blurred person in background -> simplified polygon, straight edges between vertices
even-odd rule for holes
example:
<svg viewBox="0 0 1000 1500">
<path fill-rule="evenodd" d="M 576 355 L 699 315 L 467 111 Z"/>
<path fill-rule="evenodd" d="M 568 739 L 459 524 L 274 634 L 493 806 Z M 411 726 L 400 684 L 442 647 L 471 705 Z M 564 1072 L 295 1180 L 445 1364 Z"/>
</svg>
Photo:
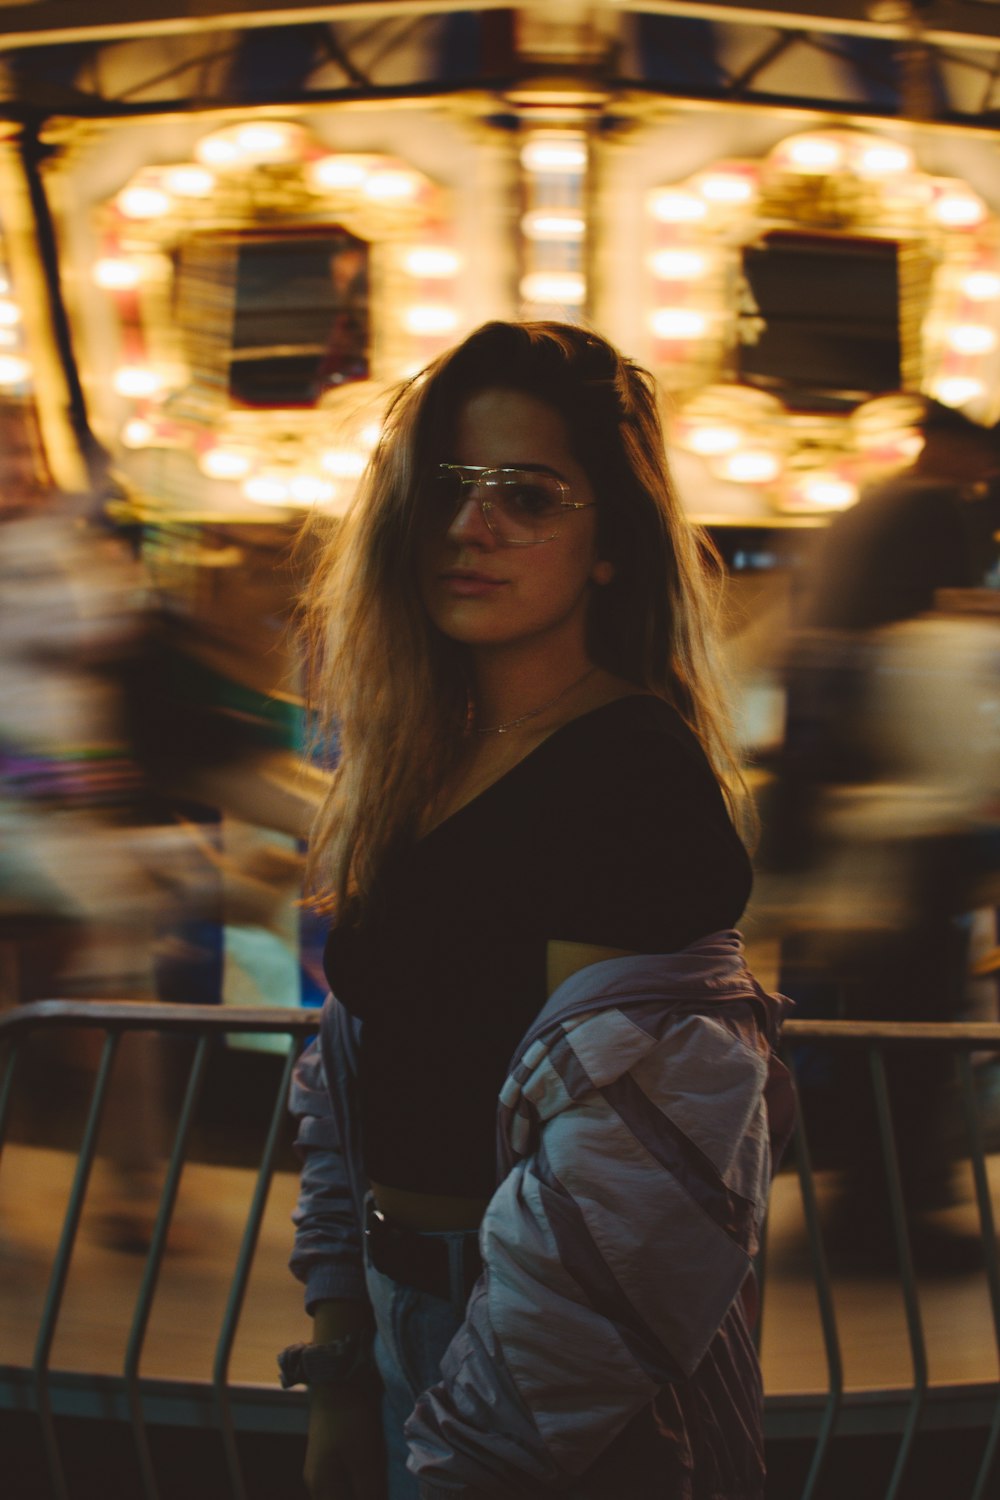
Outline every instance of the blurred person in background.
<svg viewBox="0 0 1000 1500">
<path fill-rule="evenodd" d="M 1000 634 L 932 621 L 939 592 L 984 587 L 995 569 L 1000 518 L 1000 434 L 928 398 L 913 398 L 924 446 L 908 469 L 872 485 L 830 525 L 789 655 L 786 733 L 777 783 L 765 809 L 767 866 L 792 878 L 810 913 L 784 938 L 781 983 L 807 1015 L 830 1014 L 857 1020 L 946 1021 L 969 1019 L 970 909 L 985 863 L 980 832 L 997 792 L 1000 745 L 990 726 Z M 946 1268 L 977 1258 L 978 1247 L 949 1232 L 939 1211 L 956 1201 L 953 1063 L 948 1054 L 920 1053 L 887 1061 L 901 1170 L 917 1259 L 924 1266 Z M 831 1228 L 839 1253 L 875 1262 L 894 1254 L 870 1087 L 845 1058 L 834 1067 L 827 1058 L 824 1072 L 802 1074 L 818 1155 L 844 1164 L 843 1194 Z"/>
</svg>

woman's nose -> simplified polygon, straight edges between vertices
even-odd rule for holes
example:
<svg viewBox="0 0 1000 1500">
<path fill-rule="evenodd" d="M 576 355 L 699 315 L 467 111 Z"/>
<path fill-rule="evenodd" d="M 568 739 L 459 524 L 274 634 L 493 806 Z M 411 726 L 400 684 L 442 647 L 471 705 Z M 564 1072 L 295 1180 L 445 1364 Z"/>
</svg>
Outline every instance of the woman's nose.
<svg viewBox="0 0 1000 1500">
<path fill-rule="evenodd" d="M 479 492 L 477 488 L 471 486 L 463 492 L 462 499 L 448 529 L 448 535 L 454 539 L 484 545 L 492 545 L 495 539 L 486 523 Z"/>
</svg>

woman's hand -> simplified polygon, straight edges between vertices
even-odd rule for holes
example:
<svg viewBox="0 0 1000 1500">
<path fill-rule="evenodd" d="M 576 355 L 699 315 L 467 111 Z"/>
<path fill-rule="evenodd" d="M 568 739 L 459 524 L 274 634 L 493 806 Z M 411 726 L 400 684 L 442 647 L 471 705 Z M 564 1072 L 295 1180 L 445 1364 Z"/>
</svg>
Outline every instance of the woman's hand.
<svg viewBox="0 0 1000 1500">
<path fill-rule="evenodd" d="M 369 1391 L 356 1392 L 341 1386 L 314 1386 L 309 1391 L 310 1413 L 304 1477 L 310 1500 L 386 1500 L 386 1466 L 378 1396 Z"/>
</svg>

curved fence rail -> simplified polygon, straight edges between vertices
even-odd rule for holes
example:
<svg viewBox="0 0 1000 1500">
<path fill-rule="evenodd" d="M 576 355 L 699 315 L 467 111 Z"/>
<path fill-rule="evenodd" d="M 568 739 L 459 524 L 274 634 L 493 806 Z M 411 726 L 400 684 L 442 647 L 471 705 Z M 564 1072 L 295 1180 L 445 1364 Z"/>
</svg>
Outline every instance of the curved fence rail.
<svg viewBox="0 0 1000 1500">
<path fill-rule="evenodd" d="M 0 1093 L 0 1149 L 4 1145 L 24 1045 L 46 1031 L 83 1028 L 103 1035 L 30 1362 L 0 1366 L 0 1408 L 33 1413 L 41 1432 L 52 1500 L 74 1500 L 60 1447 L 60 1414 L 125 1419 L 131 1425 L 143 1500 L 159 1500 L 160 1488 L 146 1429 L 151 1422 L 216 1428 L 220 1437 L 231 1496 L 247 1500 L 248 1490 L 238 1431 L 305 1431 L 305 1404 L 302 1394 L 231 1379 L 230 1363 L 284 1126 L 288 1086 L 297 1053 L 317 1027 L 317 1011 L 57 1000 L 28 1005 L 0 1016 L 0 1043 L 6 1057 Z M 852 1053 L 863 1059 L 871 1091 L 891 1234 L 893 1290 L 903 1301 L 910 1384 L 860 1392 L 845 1389 L 842 1339 L 808 1132 L 800 1114 L 785 1180 L 793 1170 L 797 1181 L 826 1372 L 825 1388 L 767 1398 L 765 1419 L 771 1439 L 793 1436 L 812 1443 L 807 1471 L 795 1490 L 800 1500 L 812 1500 L 821 1490 L 835 1439 L 846 1433 L 876 1430 L 892 1435 L 896 1448 L 883 1500 L 905 1497 L 916 1437 L 923 1428 L 955 1423 L 974 1430 L 982 1451 L 968 1492 L 952 1489 L 948 1500 L 985 1500 L 1000 1489 L 1000 1276 L 993 1205 L 974 1064 L 1000 1051 L 1000 1024 L 914 1024 L 791 1021 L 785 1027 L 785 1051 L 794 1074 L 804 1047 L 830 1057 Z M 226 1038 L 250 1035 L 276 1037 L 283 1059 L 219 1326 L 210 1381 L 153 1379 L 140 1373 L 147 1332 L 159 1284 L 181 1178 L 190 1156 L 193 1124 L 212 1046 Z M 192 1048 L 131 1320 L 121 1374 L 54 1369 L 52 1354 L 96 1154 L 115 1061 L 123 1035 L 131 1030 L 186 1037 Z M 961 1150 L 970 1162 L 996 1358 L 996 1369 L 973 1386 L 943 1388 L 930 1383 L 921 1304 L 921 1280 L 915 1271 L 885 1063 L 929 1051 L 953 1056 L 965 1135 Z M 769 1295 L 766 1244 L 758 1266 L 765 1298 Z M 201 1316 L 192 1300 L 191 1318 Z"/>
</svg>

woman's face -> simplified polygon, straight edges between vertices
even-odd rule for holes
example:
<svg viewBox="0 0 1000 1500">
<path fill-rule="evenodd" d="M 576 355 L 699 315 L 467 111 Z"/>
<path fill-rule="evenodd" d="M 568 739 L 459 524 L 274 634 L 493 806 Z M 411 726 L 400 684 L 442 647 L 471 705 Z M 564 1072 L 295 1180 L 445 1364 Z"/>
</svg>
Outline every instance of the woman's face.
<svg viewBox="0 0 1000 1500">
<path fill-rule="evenodd" d="M 516 390 L 493 388 L 476 393 L 459 409 L 451 449 L 442 456 L 446 463 L 484 468 L 540 469 L 554 474 L 569 487 L 565 498 L 588 508 L 560 510 L 556 538 L 527 546 L 506 546 L 488 527 L 480 505 L 480 488 L 469 486 L 450 525 L 445 517 L 438 529 L 430 524 L 418 559 L 421 598 L 434 624 L 449 638 L 474 648 L 501 647 L 551 638 L 562 643 L 584 641 L 588 598 L 593 580 L 609 577 L 608 565 L 598 560 L 596 500 L 586 475 L 572 453 L 566 424 L 557 411 L 538 398 Z"/>
</svg>

